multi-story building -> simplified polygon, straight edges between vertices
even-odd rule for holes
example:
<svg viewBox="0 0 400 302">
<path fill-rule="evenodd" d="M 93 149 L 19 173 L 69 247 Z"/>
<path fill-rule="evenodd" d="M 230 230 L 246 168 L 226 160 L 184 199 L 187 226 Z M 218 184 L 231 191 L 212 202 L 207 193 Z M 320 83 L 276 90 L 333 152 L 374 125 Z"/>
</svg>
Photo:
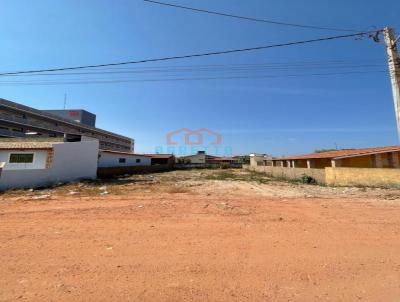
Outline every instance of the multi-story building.
<svg viewBox="0 0 400 302">
<path fill-rule="evenodd" d="M 61 137 L 70 142 L 83 140 L 87 137 L 99 139 L 100 149 L 128 152 L 134 152 L 134 140 L 124 136 L 100 129 L 95 127 L 95 123 L 96 115 L 83 110 L 65 110 L 47 111 L 39 110 L 0 98 L 0 137 Z"/>
</svg>

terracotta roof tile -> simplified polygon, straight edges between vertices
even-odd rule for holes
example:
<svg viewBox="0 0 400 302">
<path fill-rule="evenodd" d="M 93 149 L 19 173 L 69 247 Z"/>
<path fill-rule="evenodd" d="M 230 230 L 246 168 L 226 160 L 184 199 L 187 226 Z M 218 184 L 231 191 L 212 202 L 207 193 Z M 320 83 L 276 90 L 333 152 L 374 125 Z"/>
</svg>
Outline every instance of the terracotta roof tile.
<svg viewBox="0 0 400 302">
<path fill-rule="evenodd" d="M 360 149 L 347 149 L 331 151 L 324 152 L 318 153 L 314 153 L 297 156 L 291 156 L 278 158 L 274 158 L 274 160 L 287 160 L 310 159 L 331 159 L 343 157 L 352 157 L 362 155 L 378 153 L 400 151 L 400 146 L 387 146 L 383 147 L 376 147 Z"/>
<path fill-rule="evenodd" d="M 52 149 L 54 144 L 58 143 L 56 142 L 0 142 L 0 149 L 5 150 L 22 149 Z"/>
</svg>

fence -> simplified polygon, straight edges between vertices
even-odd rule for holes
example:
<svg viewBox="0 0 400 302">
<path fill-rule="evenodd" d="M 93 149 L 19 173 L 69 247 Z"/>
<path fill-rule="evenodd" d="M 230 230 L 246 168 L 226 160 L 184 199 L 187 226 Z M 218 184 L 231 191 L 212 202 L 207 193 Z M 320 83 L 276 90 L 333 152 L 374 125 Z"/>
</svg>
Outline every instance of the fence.
<svg viewBox="0 0 400 302">
<path fill-rule="evenodd" d="M 322 169 L 290 168 L 265 166 L 255 166 L 245 165 L 242 167 L 251 171 L 262 172 L 273 177 L 288 179 L 299 179 L 305 175 L 309 176 L 315 179 L 317 183 L 335 186 L 359 186 L 382 187 L 387 187 L 400 186 L 400 169 L 382 168 L 340 168 L 342 167 L 335 168 L 329 167 Z"/>
<path fill-rule="evenodd" d="M 114 176 L 119 175 L 129 174 L 142 173 L 148 173 L 157 172 L 168 171 L 173 169 L 173 165 L 169 164 L 162 164 L 160 165 L 142 166 L 138 166 L 116 167 L 112 167 L 98 168 L 97 171 L 97 176 L 100 178 L 105 178 Z"/>
<path fill-rule="evenodd" d="M 326 176 L 326 184 L 336 186 L 370 186 L 385 187 L 400 186 L 400 169 L 380 168 L 325 168 Z"/>
<path fill-rule="evenodd" d="M 225 166 L 225 163 L 217 162 L 219 163 L 202 163 L 198 164 L 190 163 L 178 163 L 174 165 L 174 168 L 177 169 L 187 169 L 204 168 L 202 169 L 208 168 L 213 169 L 225 167 L 228 168 L 242 168 L 243 165 L 240 163 L 227 163 Z"/>
</svg>

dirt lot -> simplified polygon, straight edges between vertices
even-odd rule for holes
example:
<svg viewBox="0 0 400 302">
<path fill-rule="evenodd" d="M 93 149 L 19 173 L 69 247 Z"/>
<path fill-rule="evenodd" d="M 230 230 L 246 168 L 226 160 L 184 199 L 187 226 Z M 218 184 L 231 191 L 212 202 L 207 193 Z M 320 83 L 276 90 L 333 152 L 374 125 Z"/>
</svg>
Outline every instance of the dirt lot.
<svg viewBox="0 0 400 302">
<path fill-rule="evenodd" d="M 400 191 L 392 189 L 333 188 L 273 181 L 259 174 L 238 171 L 222 170 L 215 171 L 199 170 L 126 177 L 102 182 L 69 184 L 48 190 L 30 190 L 6 192 L 0 196 L 0 301 L 308 301 L 400 301 Z"/>
</svg>

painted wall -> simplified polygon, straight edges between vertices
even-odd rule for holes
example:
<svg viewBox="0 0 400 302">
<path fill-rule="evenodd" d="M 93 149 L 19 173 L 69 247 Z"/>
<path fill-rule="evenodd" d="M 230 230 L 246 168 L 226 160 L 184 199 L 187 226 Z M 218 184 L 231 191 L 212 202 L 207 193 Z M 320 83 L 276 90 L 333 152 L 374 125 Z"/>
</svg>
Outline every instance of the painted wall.
<svg viewBox="0 0 400 302">
<path fill-rule="evenodd" d="M 342 168 L 344 167 L 336 168 L 328 167 L 324 169 L 314 169 L 292 168 L 270 167 L 257 166 L 257 167 L 246 165 L 243 168 L 253 171 L 265 173 L 273 177 L 288 179 L 298 179 L 304 175 L 312 176 L 318 183 L 336 186 L 358 186 L 381 187 L 400 187 L 400 169 L 376 168 Z"/>
<path fill-rule="evenodd" d="M 54 144 L 54 150 L 53 161 L 51 167 L 47 169 L 4 170 L 0 177 L 0 190 L 12 188 L 28 188 L 42 186 L 46 186 L 62 182 L 67 182 L 82 179 L 95 179 L 97 175 L 97 164 L 99 145 L 99 141 L 88 141 L 84 142 L 77 142 Z"/>
<path fill-rule="evenodd" d="M 0 162 L 4 162 L 5 164 L 3 170 L 14 170 L 37 169 L 45 169 L 46 167 L 46 162 L 48 155 L 48 151 L 46 150 L 19 151 L 17 151 L 19 150 L 0 150 Z M 33 161 L 33 163 L 11 163 L 9 162 L 10 156 L 10 154 L 34 154 Z"/>
<path fill-rule="evenodd" d="M 119 154 L 108 152 L 100 151 L 100 156 L 98 162 L 98 168 L 117 167 L 142 166 L 150 166 L 151 164 L 151 158 L 149 157 L 138 155 Z M 120 163 L 118 159 L 123 158 L 125 159 L 125 163 Z M 138 159 L 141 162 L 137 162 Z"/>
<path fill-rule="evenodd" d="M 338 167 L 345 167 L 364 168 L 371 168 L 375 167 L 374 161 L 373 160 L 373 156 L 375 155 L 370 155 L 366 156 L 354 157 L 349 158 L 345 158 L 337 160 Z"/>
<path fill-rule="evenodd" d="M 119 167 L 110 167 L 98 168 L 97 173 L 98 177 L 101 178 L 105 178 L 120 175 L 130 174 L 141 173 L 146 173 L 155 172 L 168 171 L 173 169 L 173 166 L 169 164 L 162 164 L 158 165 L 139 166 Z"/>
<path fill-rule="evenodd" d="M 331 167 L 331 159 L 314 159 L 316 160 L 311 160 L 312 167 L 313 167 L 317 169 L 322 169 L 326 167 Z"/>
<path fill-rule="evenodd" d="M 364 168 L 326 168 L 326 182 L 328 185 L 339 186 L 370 186 L 374 187 L 379 186 L 387 187 L 394 186 L 400 186 L 400 169 L 376 168 L 370 168 L 372 169 Z"/>
</svg>

